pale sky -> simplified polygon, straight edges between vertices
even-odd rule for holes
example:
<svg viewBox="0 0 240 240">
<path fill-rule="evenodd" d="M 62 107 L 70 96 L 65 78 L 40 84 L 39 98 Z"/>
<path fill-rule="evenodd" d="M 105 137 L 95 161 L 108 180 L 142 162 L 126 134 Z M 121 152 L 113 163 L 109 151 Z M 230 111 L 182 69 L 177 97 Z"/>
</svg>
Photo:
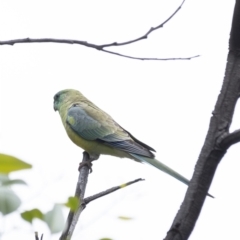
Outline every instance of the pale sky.
<svg viewBox="0 0 240 240">
<path fill-rule="evenodd" d="M 29 186 L 15 186 L 14 190 L 19 194 L 23 203 L 19 212 L 36 207 L 45 212 L 50 210 L 54 203 L 61 203 L 74 194 L 78 173 L 77 169 L 82 156 L 82 150 L 73 144 L 66 135 L 58 114 L 53 111 L 53 95 L 60 90 L 67 88 L 78 89 L 98 106 L 108 113 L 122 126 L 140 140 L 157 150 L 156 158 L 188 178 L 192 176 L 193 170 L 207 132 L 210 117 L 222 83 L 225 69 L 232 16 L 235 1 L 199 1 L 186 1 L 179 13 L 161 29 L 151 34 L 148 39 L 128 46 L 108 49 L 125 54 L 142 57 L 187 57 L 200 54 L 201 57 L 187 61 L 141 61 L 122 58 L 78 45 L 55 44 L 51 43 L 31 44 L 18 44 L 14 46 L 0 46 L 0 152 L 13 155 L 33 165 L 33 169 L 12 174 L 12 178 L 23 178 Z M 107 156 L 102 156 L 93 166 L 93 173 L 89 175 L 86 197 L 114 186 L 139 178 L 145 178 L 146 181 L 135 184 L 91 203 L 84 211 L 77 226 L 72 239 L 96 240 L 105 237 L 117 240 L 155 240 L 164 238 L 183 200 L 187 187 L 169 176 L 150 166 L 137 163 L 128 159 L 119 159 Z M 141 36 L 151 27 L 159 24 L 171 15 L 180 4 L 181 0 L 117 1 L 104 0 L 72 1 L 61 1 L 0 0 L 0 41 L 27 37 L 36 38 L 49 37 L 82 40 L 98 44 L 125 41 Z M 240 149 L 238 144 L 230 149 L 220 164 L 209 192 L 217 198 L 213 199 L 207 198 L 190 240 L 215 239 L 235 239 L 239 228 L 238 216 L 240 212 L 239 175 L 239 164 Z M 24 222 L 15 213 L 0 219 L 0 231 L 4 233 L 1 240 L 23 239 L 32 240 L 34 232 L 44 233 L 44 240 L 57 240 L 60 234 L 50 235 L 48 228 L 41 221 L 35 220 L 33 226 Z M 238 105 L 231 130 L 239 129 L 239 108 Z M 119 216 L 132 217 L 130 221 L 118 220 Z"/>
</svg>

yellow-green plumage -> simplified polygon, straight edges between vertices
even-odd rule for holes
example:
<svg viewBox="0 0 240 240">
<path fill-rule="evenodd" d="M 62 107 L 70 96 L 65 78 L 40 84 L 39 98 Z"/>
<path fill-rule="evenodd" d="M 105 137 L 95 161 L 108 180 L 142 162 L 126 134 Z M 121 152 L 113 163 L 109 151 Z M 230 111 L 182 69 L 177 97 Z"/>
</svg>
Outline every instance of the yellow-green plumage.
<svg viewBox="0 0 240 240">
<path fill-rule="evenodd" d="M 82 95 L 79 91 L 71 89 L 67 89 L 59 92 L 54 96 L 54 109 L 59 112 L 66 131 L 70 139 L 78 146 L 87 151 L 92 159 L 97 159 L 101 154 L 110 155 L 122 158 L 124 157 L 132 159 L 139 162 L 145 162 L 161 170 L 182 182 L 188 185 L 189 181 L 187 179 L 154 158 L 153 149 L 135 138 L 112 119 L 111 116 L 103 111 Z"/>
<path fill-rule="evenodd" d="M 117 157 L 126 157 L 129 155 L 122 151 L 118 150 L 98 142 L 94 140 L 87 140 L 83 138 L 78 134 L 72 130 L 67 121 L 68 120 L 70 124 L 74 124 L 75 120 L 73 117 L 69 117 L 67 116 L 68 110 L 73 104 L 73 103 L 77 103 L 83 107 L 84 109 L 88 109 L 92 116 L 93 115 L 98 113 L 100 109 L 97 108 L 93 103 L 89 101 L 80 94 L 78 95 L 79 92 L 75 92 L 75 90 L 70 90 L 73 94 L 68 97 L 61 105 L 58 110 L 62 120 L 62 122 L 67 133 L 69 137 L 75 144 L 83 149 L 88 152 L 90 156 L 95 157 L 99 156 L 100 154 L 116 156 Z M 109 118 L 107 114 L 106 113 L 98 116 L 103 121 L 107 121 L 108 117 Z M 112 132 L 116 130 L 114 128 L 114 130 Z M 73 102 L 71 100 L 72 98 Z"/>
</svg>

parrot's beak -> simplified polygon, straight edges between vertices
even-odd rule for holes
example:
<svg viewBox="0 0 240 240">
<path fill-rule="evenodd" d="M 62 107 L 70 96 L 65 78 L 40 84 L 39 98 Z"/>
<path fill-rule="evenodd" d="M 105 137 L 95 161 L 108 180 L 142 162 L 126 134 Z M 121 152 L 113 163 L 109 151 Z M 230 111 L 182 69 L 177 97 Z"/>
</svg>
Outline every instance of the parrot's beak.
<svg viewBox="0 0 240 240">
<path fill-rule="evenodd" d="M 57 105 L 54 101 L 54 106 L 53 107 L 56 112 L 58 110 Z"/>
</svg>

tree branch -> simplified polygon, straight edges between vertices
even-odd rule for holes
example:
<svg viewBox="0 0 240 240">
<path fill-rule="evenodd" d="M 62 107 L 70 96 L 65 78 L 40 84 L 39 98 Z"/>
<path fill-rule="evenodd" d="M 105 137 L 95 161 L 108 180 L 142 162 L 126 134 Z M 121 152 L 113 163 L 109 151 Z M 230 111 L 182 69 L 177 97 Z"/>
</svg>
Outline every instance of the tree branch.
<svg viewBox="0 0 240 240">
<path fill-rule="evenodd" d="M 172 19 L 173 17 L 181 8 L 185 1 L 186 0 L 183 0 L 183 2 L 181 4 L 174 12 L 170 17 L 163 22 L 157 26 L 156 27 L 152 27 L 143 35 L 142 36 L 135 39 L 120 43 L 114 42 L 114 43 L 99 45 L 104 48 L 105 47 L 120 46 L 127 45 L 132 43 L 137 42 L 141 40 L 147 39 L 147 38 L 153 31 L 158 30 L 158 29 L 163 27 L 168 21 L 170 21 L 171 17 Z"/>
<path fill-rule="evenodd" d="M 224 79 L 221 91 L 219 95 L 211 118 L 208 132 L 197 162 L 194 173 L 188 188 L 183 202 L 173 222 L 171 227 L 166 236 L 165 240 L 186 240 L 190 235 L 198 218 L 217 167 L 227 150 L 231 145 L 239 141 L 240 135 L 239 130 L 233 133 L 229 134 L 229 129 L 231 124 L 235 106 L 240 94 L 240 38 L 240 0 L 236 0 L 236 3 L 233 17 L 232 28 L 230 36 L 230 46 Z"/>
<path fill-rule="evenodd" d="M 140 178 L 135 180 L 134 180 L 118 186 L 114 187 L 111 188 L 99 193 L 92 196 L 88 197 L 84 199 L 82 204 L 84 205 L 84 209 L 86 205 L 92 201 L 104 196 L 109 195 L 107 194 L 113 193 L 113 192 L 123 188 L 140 181 L 144 181 L 145 180 Z"/>
<path fill-rule="evenodd" d="M 151 27 L 146 33 L 141 36 L 134 39 L 123 42 L 116 42 L 104 44 L 100 45 L 92 43 L 88 43 L 87 41 L 77 40 L 65 39 L 43 38 L 38 39 L 28 38 L 9 40 L 4 41 L 0 41 L 0 45 L 11 45 L 23 43 L 50 43 L 48 42 L 55 43 L 76 44 L 85 46 L 86 47 L 94 48 L 94 49 L 107 53 L 115 55 L 122 57 L 138 60 L 189 60 L 193 58 L 199 57 L 199 55 L 183 58 L 154 58 L 136 57 L 127 55 L 112 51 L 107 50 L 104 48 L 122 46 L 131 44 L 148 38 L 149 35 L 153 32 L 161 28 L 174 17 L 181 8 L 185 1 L 186 0 L 183 0 L 179 7 L 163 22 L 157 26 L 155 27 Z"/>
<path fill-rule="evenodd" d="M 74 212 L 70 209 L 68 216 L 65 226 L 64 230 L 60 238 L 60 240 L 70 240 L 71 238 L 77 223 L 80 216 L 80 215 L 85 208 L 88 203 L 99 198 L 107 195 L 113 192 L 140 181 L 141 181 L 145 180 L 140 178 L 126 183 L 109 189 L 84 199 L 84 196 L 88 178 L 90 168 L 88 163 L 84 165 L 84 164 L 91 160 L 87 152 L 83 152 L 83 155 L 82 166 L 79 170 L 79 175 L 77 184 L 75 192 L 75 198 L 76 196 L 79 200 L 79 205 L 78 209 Z M 34 237 L 38 237 L 37 233 Z M 35 238 L 38 240 L 40 239 Z"/>
<path fill-rule="evenodd" d="M 139 60 L 151 60 L 156 61 L 163 60 L 161 61 L 174 60 L 191 60 L 191 59 L 199 57 L 201 55 L 197 55 L 185 58 L 149 58 L 135 57 L 127 55 L 121 54 L 116 52 L 110 51 L 104 49 L 101 51 L 108 53 L 119 56 L 132 59 Z"/>
<path fill-rule="evenodd" d="M 66 223 L 65 228 L 60 238 L 60 240 L 70 240 L 72 235 L 75 228 L 80 215 L 83 209 L 82 204 L 84 197 L 86 187 L 89 173 L 89 167 L 87 165 L 83 165 L 79 170 L 79 175 L 75 193 L 75 198 L 76 196 L 79 200 L 79 205 L 80 207 L 74 212 L 70 210 Z M 83 152 L 83 158 L 82 163 L 86 163 L 90 160 L 89 156 L 87 152 Z"/>
<path fill-rule="evenodd" d="M 235 144 L 240 142 L 240 130 L 237 130 L 233 132 L 225 135 L 220 139 L 219 143 L 220 147 L 227 149 L 231 146 Z"/>
<path fill-rule="evenodd" d="M 43 240 L 43 235 L 42 233 L 40 238 L 39 239 L 38 232 L 35 232 L 35 240 Z"/>
</svg>

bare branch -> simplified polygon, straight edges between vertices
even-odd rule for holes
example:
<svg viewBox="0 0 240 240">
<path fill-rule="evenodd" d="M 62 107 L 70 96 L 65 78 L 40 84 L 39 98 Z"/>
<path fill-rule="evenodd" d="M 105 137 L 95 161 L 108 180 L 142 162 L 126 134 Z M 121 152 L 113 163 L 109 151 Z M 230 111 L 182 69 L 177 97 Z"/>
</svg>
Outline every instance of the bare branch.
<svg viewBox="0 0 240 240">
<path fill-rule="evenodd" d="M 118 186 L 114 187 L 111 188 L 99 193 L 92 196 L 88 197 L 84 199 L 82 204 L 86 205 L 84 207 L 89 203 L 92 201 L 104 196 L 109 195 L 107 194 L 113 193 L 113 192 L 123 188 L 140 181 L 144 181 L 145 180 L 140 178 L 135 180 L 134 180 Z"/>
<path fill-rule="evenodd" d="M 39 239 L 38 232 L 35 232 L 35 240 L 43 240 L 43 235 L 42 233 L 40 238 Z"/>
<path fill-rule="evenodd" d="M 75 228 L 80 215 L 83 209 L 82 204 L 82 200 L 83 202 L 86 187 L 89 173 L 89 169 L 90 170 L 87 164 L 85 165 L 83 165 L 79 170 L 79 175 L 75 193 L 75 198 L 76 196 L 79 200 L 79 205 L 80 207 L 74 212 L 70 210 L 66 223 L 65 228 L 60 238 L 60 240 L 70 240 L 72 235 Z M 87 152 L 83 152 L 83 158 L 82 163 L 85 163 L 90 160 L 89 156 Z"/>
<path fill-rule="evenodd" d="M 240 95 L 240 48 L 240 0 L 236 0 L 230 37 L 229 46 L 229 51 L 223 84 L 214 109 L 213 114 L 210 120 L 210 124 L 208 132 L 197 162 L 193 176 L 191 180 L 183 202 L 173 222 L 171 227 L 166 236 L 165 240 L 187 240 L 189 237 L 195 225 L 200 213 L 208 191 L 218 165 L 229 147 L 240 140 L 240 130 L 234 132 L 229 135 L 229 129 L 231 125 L 236 103 Z"/>
<path fill-rule="evenodd" d="M 228 149 L 231 146 L 235 144 L 240 142 L 240 130 L 237 130 L 233 132 L 224 136 L 221 141 L 220 143 L 221 147 L 226 148 L 224 149 Z"/>
<path fill-rule="evenodd" d="M 39 38 L 35 39 L 31 38 L 24 38 L 22 39 L 17 39 L 4 41 L 0 41 L 0 45 L 11 45 L 23 43 L 49 43 L 47 42 L 53 43 L 57 43 L 74 44 L 82 45 L 84 46 L 97 49 L 97 50 L 101 50 L 101 49 L 100 45 L 93 44 L 86 41 L 77 40 L 65 39 L 46 38 Z"/>
<path fill-rule="evenodd" d="M 45 38 L 35 39 L 31 38 L 17 39 L 12 40 L 0 41 L 0 45 L 11 45 L 23 43 L 58 43 L 73 44 L 84 45 L 82 46 L 93 48 L 100 51 L 122 57 L 138 60 L 152 60 L 156 61 L 169 60 L 189 60 L 193 58 L 199 57 L 199 55 L 183 58 L 154 58 L 136 57 L 122 54 L 112 51 L 106 50 L 105 48 L 111 47 L 115 47 L 127 45 L 146 39 L 147 39 L 150 34 L 155 31 L 162 27 L 173 18 L 176 14 L 181 8 L 185 1 L 186 0 L 183 0 L 180 6 L 163 22 L 157 26 L 155 27 L 151 27 L 145 34 L 138 38 L 123 42 L 116 42 L 105 44 L 100 45 L 91 43 L 88 43 L 87 41 L 68 39 L 63 39 Z"/>
<path fill-rule="evenodd" d="M 141 40 L 147 39 L 147 38 L 153 31 L 158 30 L 158 29 L 163 27 L 168 21 L 170 21 L 171 17 L 172 19 L 173 17 L 181 8 L 185 1 L 186 0 L 183 0 L 183 2 L 181 4 L 175 11 L 171 16 L 162 23 L 155 27 L 151 27 L 144 35 L 135 39 L 120 43 L 115 42 L 113 43 L 100 45 L 100 47 L 105 47 L 120 46 L 127 45 L 132 43 L 137 42 Z"/>
<path fill-rule="evenodd" d="M 191 59 L 199 57 L 200 55 L 193 56 L 185 58 L 148 58 L 134 57 L 127 55 L 122 54 L 115 52 L 109 51 L 104 49 L 101 51 L 116 55 L 127 58 L 138 60 L 155 60 L 153 61 L 157 60 L 155 61 L 163 60 L 161 61 L 174 60 L 191 60 Z"/>
<path fill-rule="evenodd" d="M 79 200 L 79 205 L 78 210 L 74 212 L 70 210 L 68 216 L 65 226 L 64 230 L 60 238 L 60 240 L 70 240 L 71 238 L 77 223 L 80 216 L 80 215 L 85 208 L 88 203 L 96 199 L 104 196 L 118 190 L 135 183 L 143 180 L 145 180 L 140 178 L 133 181 L 128 182 L 119 186 L 111 188 L 107 190 L 94 195 L 84 199 L 84 196 L 88 178 L 90 168 L 89 165 L 91 165 L 91 159 L 89 157 L 88 153 L 84 151 L 83 155 L 83 159 L 81 164 L 82 166 L 79 170 L 79 175 L 75 193 L 75 198 L 76 196 Z M 90 163 L 90 164 L 83 164 L 85 163 Z M 35 236 L 37 236 L 36 233 Z M 40 239 L 35 239 L 38 240 Z"/>
</svg>

